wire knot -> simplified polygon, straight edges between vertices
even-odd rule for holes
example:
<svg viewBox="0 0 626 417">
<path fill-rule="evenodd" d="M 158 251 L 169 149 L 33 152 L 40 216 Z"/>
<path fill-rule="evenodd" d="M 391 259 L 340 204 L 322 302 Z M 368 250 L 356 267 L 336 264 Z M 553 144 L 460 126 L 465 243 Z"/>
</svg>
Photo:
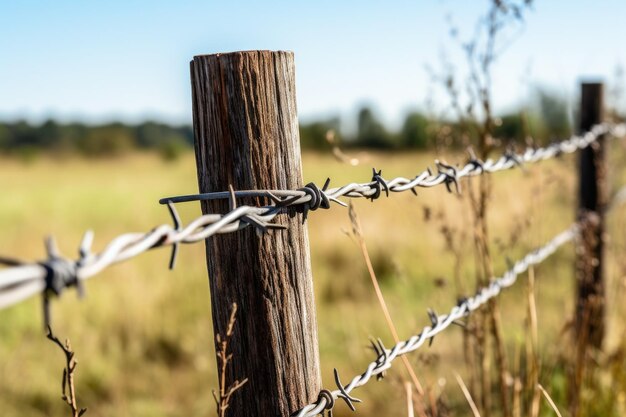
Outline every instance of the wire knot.
<svg viewBox="0 0 626 417">
<path fill-rule="evenodd" d="M 306 205 L 306 210 L 314 211 L 319 208 L 326 209 L 330 209 L 330 201 L 328 197 L 325 192 L 331 179 L 327 179 L 322 189 L 319 188 L 315 183 L 311 182 L 307 184 L 303 187 L 297 190 L 303 192 L 310 197 L 310 201 Z"/>
<path fill-rule="evenodd" d="M 78 263 L 61 257 L 56 255 L 52 255 L 46 260 L 39 264 L 45 269 L 46 273 L 44 280 L 45 282 L 45 287 L 42 295 L 44 323 L 45 328 L 49 328 L 51 320 L 50 315 L 50 295 L 60 296 L 64 289 L 75 286 L 77 288 L 79 296 L 83 297 L 84 291 L 81 282 L 78 277 Z"/>
<path fill-rule="evenodd" d="M 372 183 L 371 187 L 375 193 L 368 197 L 372 202 L 379 198 L 383 189 L 387 198 L 389 195 L 389 187 L 386 180 L 382 176 L 382 170 L 376 171 L 375 168 L 372 168 Z"/>
<path fill-rule="evenodd" d="M 370 338 L 371 347 L 375 352 L 377 356 L 376 361 L 377 366 L 373 370 L 377 370 L 387 365 L 388 357 L 387 349 L 380 338 L 375 340 Z M 382 380 L 385 376 L 385 370 L 376 375 L 377 380 Z"/>
<path fill-rule="evenodd" d="M 332 408 L 333 410 L 335 404 L 335 400 L 331 392 L 332 391 L 330 391 L 326 389 L 322 389 L 319 394 L 317 402 L 319 403 L 323 400 L 325 400 L 326 404 L 324 408 L 324 410 L 328 410 L 328 417 L 332 417 Z"/>
<path fill-rule="evenodd" d="M 81 291 L 81 283 L 77 276 L 78 266 L 76 262 L 59 257 L 53 257 L 41 263 L 46 271 L 45 282 L 45 290 L 48 294 L 53 293 L 57 296 L 61 295 L 64 289 L 75 286 Z"/>
<path fill-rule="evenodd" d="M 461 309 L 463 315 L 467 315 L 469 312 L 468 297 L 464 296 L 458 298 L 457 302 L 457 306 Z"/>
<path fill-rule="evenodd" d="M 511 148 L 510 148 L 506 150 L 504 154 L 504 158 L 508 161 L 512 161 L 515 165 L 521 168 L 523 168 L 523 161 L 517 153 Z"/>
<path fill-rule="evenodd" d="M 468 164 L 472 166 L 472 170 L 475 171 L 480 171 L 477 173 L 482 174 L 484 171 L 484 162 L 479 158 L 477 156 L 472 147 L 468 147 L 467 150 L 469 157 Z"/>
<path fill-rule="evenodd" d="M 550 148 L 554 149 L 554 157 L 556 158 L 560 158 L 564 153 L 564 151 L 558 142 L 555 142 L 551 144 L 545 149 L 550 149 Z"/>
<path fill-rule="evenodd" d="M 78 261 L 70 260 L 61 256 L 54 238 L 50 237 L 46 240 L 46 249 L 48 256 L 46 260 L 38 263 L 45 269 L 46 273 L 44 278 L 45 286 L 42 294 L 43 302 L 44 323 L 46 328 L 50 327 L 50 295 L 60 296 L 65 288 L 76 287 L 80 298 L 84 295 L 84 290 L 81 281 L 78 276 L 78 270 L 91 257 L 90 250 L 93 238 L 93 232 L 87 231 L 83 237 L 79 250 L 80 257 Z"/>
<path fill-rule="evenodd" d="M 439 317 L 433 309 L 429 308 L 426 310 L 432 325 L 431 329 L 435 329 L 439 324 Z M 429 340 L 429 347 L 433 345 L 432 344 L 434 340 L 434 336 L 431 336 Z"/>
<path fill-rule="evenodd" d="M 444 175 L 444 183 L 449 193 L 453 192 L 452 185 L 457 194 L 460 194 L 460 186 L 458 180 L 458 172 L 456 167 L 447 164 L 436 159 L 435 163 L 438 170 L 438 174 Z"/>
<path fill-rule="evenodd" d="M 300 207 L 298 211 L 303 212 L 303 222 L 306 221 L 309 211 L 314 211 L 320 208 L 325 209 L 330 209 L 330 198 L 325 194 L 330 182 L 330 178 L 327 178 L 321 190 L 315 183 L 311 182 L 302 187 L 297 190 L 303 192 L 310 197 L 309 201 Z M 298 197 L 294 197 L 288 204 L 298 199 Z"/>
</svg>

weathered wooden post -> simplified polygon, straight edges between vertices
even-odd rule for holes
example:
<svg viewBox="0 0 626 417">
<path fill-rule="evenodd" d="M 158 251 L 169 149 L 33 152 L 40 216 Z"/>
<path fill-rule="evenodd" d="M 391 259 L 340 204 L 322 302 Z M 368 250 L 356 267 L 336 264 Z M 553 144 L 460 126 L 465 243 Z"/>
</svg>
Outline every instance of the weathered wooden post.
<svg viewBox="0 0 626 417">
<path fill-rule="evenodd" d="M 577 217 L 581 225 L 581 237 L 579 244 L 576 269 L 577 273 L 576 332 L 576 339 L 597 348 L 601 348 L 604 335 L 604 313 L 605 287 L 603 278 L 604 216 L 608 202 L 607 170 L 604 137 L 600 137 L 596 143 L 580 152 L 579 203 Z M 603 83 L 583 83 L 581 88 L 580 133 L 588 132 L 594 125 L 603 122 Z"/>
<path fill-rule="evenodd" d="M 603 276 L 604 216 L 607 207 L 608 199 L 607 170 L 604 137 L 600 137 L 595 143 L 580 152 L 579 167 L 579 201 L 576 215 L 580 226 L 580 235 L 576 249 L 576 294 L 574 340 L 575 352 L 569 389 L 569 410 L 572 417 L 578 417 L 581 411 L 580 400 L 584 376 L 589 363 L 588 352 L 590 347 L 601 349 L 604 336 L 605 288 Z M 603 83 L 583 83 L 581 87 L 581 100 L 579 129 L 580 133 L 585 133 L 595 125 L 603 121 Z"/>
<path fill-rule="evenodd" d="M 315 308 L 307 230 L 301 215 L 292 212 L 279 217 L 280 223 L 289 227 L 259 236 L 252 226 L 235 233 L 210 237 L 206 242 L 206 255 L 209 274 L 213 320 L 215 333 L 225 334 L 231 303 L 238 303 L 238 314 L 232 343 L 233 362 L 227 374 L 227 380 L 248 378 L 249 382 L 232 397 L 228 415 L 242 417 L 266 417 L 285 416 L 317 398 L 321 385 Z M 226 191 L 231 184 L 235 189 L 295 189 L 302 186 L 301 162 L 296 104 L 294 55 L 290 52 L 249 51 L 197 56 L 191 62 L 195 148 L 200 192 Z M 229 209 L 227 201 L 206 201 L 202 203 L 202 213 L 223 213 Z M 265 203 L 254 199 L 247 203 Z"/>
</svg>

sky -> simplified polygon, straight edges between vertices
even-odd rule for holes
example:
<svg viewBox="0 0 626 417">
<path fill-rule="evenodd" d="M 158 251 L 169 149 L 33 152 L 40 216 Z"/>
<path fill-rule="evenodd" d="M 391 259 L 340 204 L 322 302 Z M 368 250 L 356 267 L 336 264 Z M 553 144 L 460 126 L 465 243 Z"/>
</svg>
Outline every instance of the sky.
<svg viewBox="0 0 626 417">
<path fill-rule="evenodd" d="M 353 114 L 360 105 L 372 103 L 387 123 L 398 123 L 407 110 L 424 108 L 430 96 L 443 111 L 447 100 L 424 67 L 441 68 L 441 56 L 459 64 L 463 60 L 450 36 L 450 19 L 459 27 L 461 38 L 470 36 L 479 16 L 485 12 L 488 0 L 335 1 L 190 1 L 130 0 L 86 1 L 0 0 L 0 121 L 24 118 L 37 123 L 51 117 L 64 121 L 104 122 L 114 120 L 137 122 L 152 118 L 172 123 L 191 123 L 189 62 L 194 55 L 255 49 L 288 50 L 295 52 L 298 110 L 302 120 Z M 617 67 L 626 66 L 626 3 L 622 0 L 535 0 L 520 33 L 498 60 L 493 74 L 493 98 L 496 111 L 505 112 L 529 100 L 533 86 L 545 85 L 574 100 L 580 79 L 602 79 L 611 82 Z"/>
</svg>

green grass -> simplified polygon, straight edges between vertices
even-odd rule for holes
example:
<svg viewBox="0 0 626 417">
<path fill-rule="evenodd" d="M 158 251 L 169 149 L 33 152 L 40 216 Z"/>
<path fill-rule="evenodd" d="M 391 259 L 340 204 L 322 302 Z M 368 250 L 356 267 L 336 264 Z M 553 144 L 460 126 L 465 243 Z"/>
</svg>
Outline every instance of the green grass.
<svg viewBox="0 0 626 417">
<path fill-rule="evenodd" d="M 167 271 L 169 250 L 157 250 L 110 268 L 86 284 L 87 298 L 79 301 L 71 290 L 53 303 L 54 330 L 60 338 L 69 337 L 78 357 L 77 386 L 79 405 L 89 407 L 88 416 L 192 416 L 215 415 L 210 391 L 217 386 L 208 290 L 203 244 L 182 246 L 176 270 Z M 154 225 L 171 222 L 165 208 L 156 202 L 162 196 L 195 192 L 197 188 L 193 155 L 187 154 L 177 161 L 167 163 L 152 155 L 136 155 L 110 160 L 40 160 L 27 164 L 0 158 L 0 182 L 4 196 L 0 205 L 0 253 L 31 260 L 44 258 L 43 237 L 53 233 L 65 255 L 74 256 L 83 231 L 94 229 L 96 251 L 120 233 L 150 230 Z M 420 190 L 417 198 L 410 193 L 396 194 L 373 203 L 362 199 L 354 202 L 391 314 L 402 337 L 408 337 L 428 323 L 427 306 L 443 312 L 455 303 L 457 291 L 453 276 L 454 257 L 446 251 L 440 228 L 444 223 L 466 234 L 462 270 L 463 288 L 473 288 L 472 224 L 466 201 L 440 187 Z M 362 371 L 373 357 L 367 346 L 369 336 L 382 337 L 389 346 L 392 340 L 379 309 L 357 245 L 344 232 L 351 229 L 347 210 L 335 205 L 332 210 L 310 213 L 309 226 L 315 284 L 323 381 L 332 389 L 332 369 L 336 366 L 345 380 Z M 502 250 L 495 242 L 492 249 L 497 273 L 506 269 L 505 257 L 515 259 L 569 225 L 574 218 L 575 180 L 573 158 L 527 166 L 527 173 L 515 170 L 495 175 L 490 230 L 506 244 L 516 226 L 529 221 L 514 246 Z M 43 335 L 40 299 L 34 299 L 0 312 L 0 413 L 1 417 L 68 415 L 59 393 L 63 356 Z M 558 337 L 573 310 L 573 250 L 568 246 L 536 269 L 541 358 L 546 369 L 556 362 L 567 336 Z M 370 154 L 366 163 L 356 167 L 344 166 L 328 155 L 304 154 L 304 180 L 321 183 L 330 176 L 332 185 L 368 181 L 372 167 L 382 168 L 385 178 L 414 175 L 433 162 L 434 154 Z M 420 378 L 462 415 L 469 414 L 451 371 L 464 372 L 460 331 L 453 327 L 436 338 L 432 347 L 423 349 L 411 357 Z M 358 415 L 404 415 L 404 400 L 393 375 L 403 375 L 401 366 L 395 366 L 389 379 L 358 389 L 354 394 L 365 402 L 357 408 Z M 525 275 L 520 282 L 500 297 L 509 357 L 513 357 L 525 338 Z M 622 345 L 624 309 L 618 295 L 623 294 L 625 270 L 619 266 L 619 256 L 609 252 L 609 352 Z M 624 380 L 619 388 L 608 395 L 597 415 L 619 415 L 624 409 Z M 608 219 L 613 249 L 624 248 L 624 210 L 618 210 Z M 566 410 L 565 398 L 559 394 L 566 375 L 557 371 L 542 376 L 542 384 L 554 393 L 560 409 Z M 195 203 L 179 207 L 187 221 L 200 214 Z M 625 171 L 614 170 L 615 182 L 626 181 Z M 347 407 L 338 403 L 336 416 L 348 415 Z M 431 211 L 431 220 L 425 220 L 425 207 Z"/>
</svg>

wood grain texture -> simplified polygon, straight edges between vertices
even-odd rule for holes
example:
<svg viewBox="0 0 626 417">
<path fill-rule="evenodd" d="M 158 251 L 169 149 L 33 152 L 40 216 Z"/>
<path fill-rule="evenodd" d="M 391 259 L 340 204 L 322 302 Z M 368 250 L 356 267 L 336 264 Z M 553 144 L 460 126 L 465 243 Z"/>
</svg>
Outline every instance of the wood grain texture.
<svg viewBox="0 0 626 417">
<path fill-rule="evenodd" d="M 316 319 L 307 229 L 300 213 L 279 214 L 278 221 L 289 229 L 270 232 L 260 236 L 250 227 L 236 233 L 214 236 L 206 240 L 206 253 L 210 285 L 214 330 L 224 335 L 231 304 L 237 302 L 239 311 L 231 347 L 234 359 L 228 374 L 228 380 L 248 378 L 250 382 L 235 394 L 227 413 L 231 416 L 285 416 L 316 399 L 321 386 Z M 191 63 L 195 148 L 200 192 L 223 191 L 231 185 L 236 189 L 294 189 L 302 186 L 301 162 L 295 91 L 295 69 L 293 52 L 248 51 L 223 54 L 196 56 Z M 203 201 L 203 214 L 228 211 L 227 201 Z M 260 198 L 239 203 L 266 204 Z"/>
</svg>

